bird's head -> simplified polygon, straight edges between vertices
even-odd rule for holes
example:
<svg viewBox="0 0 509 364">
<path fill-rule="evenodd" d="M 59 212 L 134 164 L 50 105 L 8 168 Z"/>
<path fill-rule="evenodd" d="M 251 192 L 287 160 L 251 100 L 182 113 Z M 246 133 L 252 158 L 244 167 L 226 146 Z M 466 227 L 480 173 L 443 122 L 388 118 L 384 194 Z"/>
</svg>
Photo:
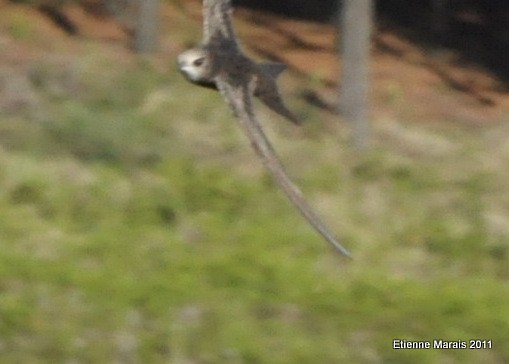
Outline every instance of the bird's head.
<svg viewBox="0 0 509 364">
<path fill-rule="evenodd" d="M 210 77 L 211 69 L 209 53 L 205 49 L 199 48 L 193 48 L 182 53 L 178 56 L 177 60 L 179 69 L 184 75 L 188 79 L 193 82 L 203 82 L 210 81 Z"/>
</svg>

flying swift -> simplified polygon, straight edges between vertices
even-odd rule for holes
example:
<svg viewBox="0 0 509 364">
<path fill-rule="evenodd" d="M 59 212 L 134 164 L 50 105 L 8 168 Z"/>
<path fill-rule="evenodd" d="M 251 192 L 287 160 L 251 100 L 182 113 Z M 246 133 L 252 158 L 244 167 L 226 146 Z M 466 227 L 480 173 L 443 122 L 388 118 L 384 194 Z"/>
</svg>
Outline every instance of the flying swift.
<svg viewBox="0 0 509 364">
<path fill-rule="evenodd" d="M 310 224 L 338 251 L 349 258 L 350 254 L 322 222 L 306 201 L 298 187 L 292 182 L 262 129 L 253 109 L 253 96 L 258 98 L 271 109 L 295 124 L 300 124 L 300 120 L 288 109 L 283 101 L 276 82 L 277 77 L 287 67 L 279 63 L 257 63 L 246 56 L 241 49 L 233 28 L 231 0 L 203 0 L 203 39 L 201 45 L 186 51 L 179 55 L 177 60 L 179 68 L 188 81 L 201 86 L 218 89 L 238 120 L 241 128 L 250 141 L 252 146 L 272 175 L 275 181 Z"/>
</svg>

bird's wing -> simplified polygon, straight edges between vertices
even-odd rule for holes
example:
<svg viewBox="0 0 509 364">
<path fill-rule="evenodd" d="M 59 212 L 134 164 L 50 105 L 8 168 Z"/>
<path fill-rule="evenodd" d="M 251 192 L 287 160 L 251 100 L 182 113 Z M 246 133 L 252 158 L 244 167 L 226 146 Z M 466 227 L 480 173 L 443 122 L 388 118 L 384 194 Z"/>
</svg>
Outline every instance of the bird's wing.
<svg viewBox="0 0 509 364">
<path fill-rule="evenodd" d="M 260 124 L 254 114 L 252 104 L 252 97 L 255 86 L 255 80 L 237 80 L 234 84 L 226 75 L 220 75 L 215 78 L 218 88 L 236 116 L 240 124 L 243 131 L 249 139 L 252 146 L 263 161 L 277 183 L 290 200 L 313 227 L 337 250 L 345 256 L 350 257 L 350 253 L 343 247 L 317 216 L 305 200 L 300 190 L 291 180 L 286 173 L 283 166 L 263 131 Z"/>
<path fill-rule="evenodd" d="M 203 42 L 207 44 L 218 42 L 223 44 L 228 43 L 230 47 L 238 49 L 238 43 L 234 31 L 232 21 L 232 7 L 231 0 L 203 0 L 203 33 L 204 37 Z"/>
</svg>

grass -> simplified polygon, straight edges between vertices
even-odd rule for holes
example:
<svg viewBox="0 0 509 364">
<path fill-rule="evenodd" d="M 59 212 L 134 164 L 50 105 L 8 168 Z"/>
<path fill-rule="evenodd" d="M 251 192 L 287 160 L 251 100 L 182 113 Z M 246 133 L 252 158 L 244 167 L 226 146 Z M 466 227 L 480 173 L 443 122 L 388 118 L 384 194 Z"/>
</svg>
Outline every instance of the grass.
<svg viewBox="0 0 509 364">
<path fill-rule="evenodd" d="M 192 88 L 173 72 L 162 74 L 145 61 L 120 63 L 99 52 L 69 60 L 65 68 L 49 59 L 34 63 L 30 77 L 41 102 L 0 116 L 0 363 L 118 362 L 123 363 L 318 363 L 381 363 L 478 362 L 503 363 L 509 361 L 508 263 L 509 205 L 507 165 L 509 150 L 500 135 L 509 135 L 505 126 L 488 127 L 484 132 L 448 125 L 413 125 L 379 121 L 373 151 L 360 156 L 343 141 L 344 131 L 338 127 L 341 142 L 329 132 L 313 131 L 313 135 L 292 136 L 291 126 L 266 124 L 287 166 L 314 206 L 353 251 L 354 261 L 346 261 L 337 256 L 303 221 L 267 177 L 219 97 L 210 91 Z M 413 340 L 493 340 L 492 350 L 392 350 L 392 339 Z"/>
<path fill-rule="evenodd" d="M 18 12 L 20 13 L 14 13 L 4 19 L 6 22 L 7 27 L 6 28 L 9 34 L 16 40 L 27 41 L 35 38 L 35 30 L 28 17 L 23 14 L 24 13 Z"/>
</svg>

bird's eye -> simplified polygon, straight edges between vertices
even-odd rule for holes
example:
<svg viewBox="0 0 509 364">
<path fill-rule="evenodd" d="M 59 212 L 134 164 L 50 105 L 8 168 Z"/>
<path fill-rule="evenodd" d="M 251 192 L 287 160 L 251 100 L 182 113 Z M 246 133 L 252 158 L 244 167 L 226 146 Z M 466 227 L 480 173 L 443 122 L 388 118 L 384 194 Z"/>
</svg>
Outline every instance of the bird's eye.
<svg viewBox="0 0 509 364">
<path fill-rule="evenodd" d="M 199 67 L 204 64 L 205 58 L 203 57 L 196 59 L 193 63 L 194 66 Z"/>
</svg>

